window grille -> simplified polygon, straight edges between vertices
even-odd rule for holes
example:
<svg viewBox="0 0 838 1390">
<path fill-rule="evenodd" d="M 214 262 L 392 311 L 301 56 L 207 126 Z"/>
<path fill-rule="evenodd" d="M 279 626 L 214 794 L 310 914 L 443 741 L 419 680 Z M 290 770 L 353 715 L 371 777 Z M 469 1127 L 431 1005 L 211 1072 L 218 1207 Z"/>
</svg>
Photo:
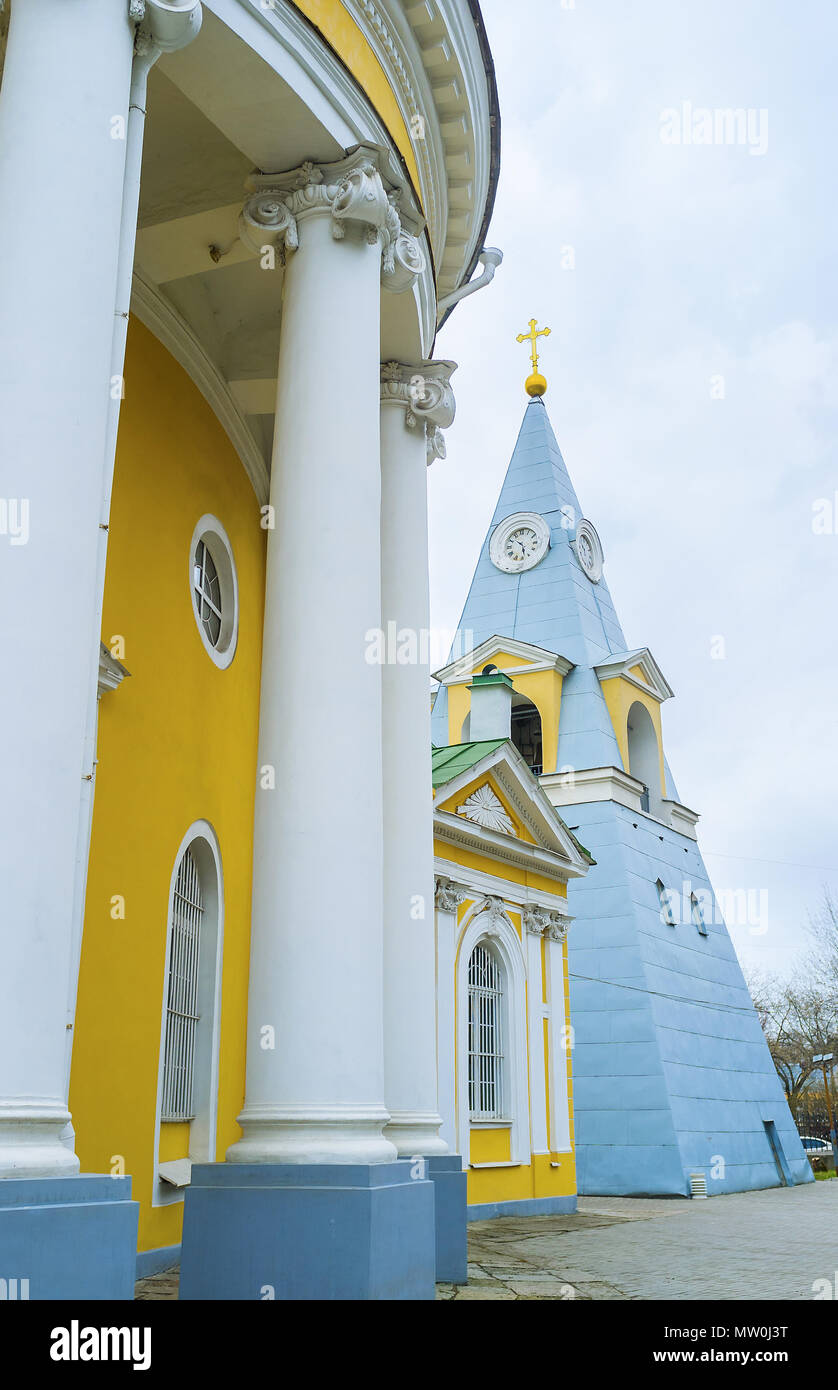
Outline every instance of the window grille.
<svg viewBox="0 0 838 1390">
<path fill-rule="evenodd" d="M 203 540 L 200 540 L 196 548 L 193 570 L 193 581 L 199 617 L 212 647 L 218 646 L 222 626 L 221 585 L 215 564 Z"/>
<path fill-rule="evenodd" d="M 477 944 L 470 959 L 468 978 L 469 1000 L 469 1105 L 472 1119 L 502 1118 L 503 1113 L 503 1039 L 502 1016 L 503 982 L 501 965 L 486 947 Z"/>
<path fill-rule="evenodd" d="M 161 1120 L 182 1121 L 194 1118 L 193 1099 L 193 1082 L 196 1029 L 198 1021 L 198 984 L 201 922 L 204 910 L 199 875 L 191 850 L 187 847 L 181 859 L 174 888 L 169 961 Z"/>
</svg>

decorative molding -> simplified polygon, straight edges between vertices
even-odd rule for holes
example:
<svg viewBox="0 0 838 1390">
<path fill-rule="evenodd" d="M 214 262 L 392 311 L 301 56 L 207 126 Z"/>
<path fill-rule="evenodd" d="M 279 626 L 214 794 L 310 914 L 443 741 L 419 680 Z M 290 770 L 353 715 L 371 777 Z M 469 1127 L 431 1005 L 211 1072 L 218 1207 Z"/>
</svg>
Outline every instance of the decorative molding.
<svg viewBox="0 0 838 1390">
<path fill-rule="evenodd" d="M 475 790 L 457 810 L 457 814 L 485 828 L 517 837 L 517 832 L 513 822 L 492 788 L 486 783 Z"/>
<path fill-rule="evenodd" d="M 334 240 L 345 238 L 347 223 L 360 226 L 370 244 L 380 244 L 382 251 L 382 280 L 389 292 L 402 293 L 411 288 L 427 264 L 419 239 L 403 225 L 400 206 L 403 191 L 397 186 L 386 187 L 380 168 L 382 154 L 375 146 L 361 145 L 345 159 L 320 166 L 311 161 L 283 174 L 252 174 L 246 182 L 247 197 L 238 223 L 242 242 L 258 255 L 271 243 L 284 255 L 299 248 L 299 222 L 315 215 L 329 215 Z"/>
<path fill-rule="evenodd" d="M 384 17 L 373 0 L 350 0 L 348 10 L 358 9 L 372 31 L 377 41 L 375 45 L 396 79 L 396 89 L 401 97 L 402 113 L 409 131 L 426 128 L 427 118 L 411 80 L 405 55 Z M 413 152 L 420 170 L 421 189 L 428 211 L 429 222 L 435 227 L 438 220 L 437 195 L 427 140 L 413 138 L 412 142 Z"/>
<path fill-rule="evenodd" d="M 535 904 L 528 904 L 523 907 L 522 918 L 524 928 L 528 933 L 561 942 L 566 938 L 571 923 L 573 918 L 565 913 Z"/>
<path fill-rule="evenodd" d="M 209 357 L 193 331 L 159 289 L 135 270 L 133 280 L 131 310 L 182 366 L 202 394 L 224 429 L 249 478 L 259 503 L 266 504 L 269 496 L 269 473 L 264 457 L 222 374 Z"/>
<path fill-rule="evenodd" d="M 130 674 L 126 667 L 111 654 L 105 643 L 100 641 L 98 669 L 97 697 L 99 698 L 108 691 L 116 690 L 124 678 Z"/>
<path fill-rule="evenodd" d="M 435 876 L 435 904 L 439 911 L 452 913 L 465 901 L 467 894 L 465 886 L 445 876 Z"/>
<path fill-rule="evenodd" d="M 446 449 L 442 431 L 452 423 L 456 413 L 456 403 L 450 379 L 457 367 L 455 362 L 449 360 L 425 361 L 419 368 L 393 361 L 381 365 L 381 402 L 394 402 L 405 406 L 405 425 L 412 430 L 420 426 L 424 429 L 426 441 L 426 458 L 429 466 L 436 458 L 446 458 Z"/>
</svg>

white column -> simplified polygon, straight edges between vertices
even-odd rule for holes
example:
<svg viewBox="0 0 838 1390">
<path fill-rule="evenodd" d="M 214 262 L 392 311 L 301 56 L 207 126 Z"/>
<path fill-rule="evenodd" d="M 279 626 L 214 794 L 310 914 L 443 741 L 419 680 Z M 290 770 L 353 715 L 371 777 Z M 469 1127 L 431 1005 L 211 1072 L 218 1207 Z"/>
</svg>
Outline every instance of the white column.
<svg viewBox="0 0 838 1390">
<path fill-rule="evenodd" d="M 437 997 L 437 1060 L 439 1112 L 442 1118 L 440 1134 L 450 1150 L 456 1150 L 456 974 L 457 908 L 465 899 L 464 887 L 441 875 L 436 881 Z"/>
<path fill-rule="evenodd" d="M 268 538 L 255 838 L 246 1099 L 240 1119 L 244 1134 L 226 1155 L 230 1162 L 377 1162 L 395 1158 L 395 1148 L 381 1133 L 389 1117 L 384 1102 L 382 999 L 382 841 L 381 666 L 368 659 L 367 636 L 380 625 L 379 315 L 382 262 L 387 273 L 402 234 L 371 151 L 363 149 L 341 163 L 318 168 L 308 163 L 289 176 L 255 176 L 242 216 L 242 235 L 255 250 L 275 244 L 286 256 L 271 494 L 275 525 Z"/>
<path fill-rule="evenodd" d="M 384 886 L 384 986 L 385 1100 L 392 1117 L 386 1132 L 402 1156 L 446 1153 L 449 1146 L 440 1138 L 435 1046 L 436 992 L 431 769 L 427 463 L 444 450 L 440 427 L 454 419 L 454 399 L 449 380 L 455 364 L 448 362 L 427 363 L 416 367 L 388 361 L 381 369 L 381 541 L 382 627 L 385 637 L 383 670 Z"/>
<path fill-rule="evenodd" d="M 0 643 L 3 655 L 0 706 L 3 749 L 0 795 L 0 1176 L 58 1175 L 78 1170 L 78 1159 L 58 1139 L 69 1118 L 65 1080 L 67 1001 L 73 964 L 73 908 L 83 849 L 82 791 L 92 773 L 86 736 L 96 692 L 98 645 L 96 588 L 116 275 L 125 153 L 125 139 L 113 138 L 114 122 L 127 116 L 134 33 L 126 3 L 103 0 L 17 0 L 12 9 L 0 98 L 0 408 L 4 441 L 0 469 Z"/>
</svg>

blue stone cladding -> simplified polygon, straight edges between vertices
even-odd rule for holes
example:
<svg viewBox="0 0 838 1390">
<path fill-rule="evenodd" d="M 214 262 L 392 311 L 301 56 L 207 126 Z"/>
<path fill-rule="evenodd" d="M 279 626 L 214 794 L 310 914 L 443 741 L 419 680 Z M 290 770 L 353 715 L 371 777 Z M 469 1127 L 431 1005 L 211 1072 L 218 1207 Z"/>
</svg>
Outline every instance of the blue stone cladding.
<svg viewBox="0 0 838 1390">
<path fill-rule="evenodd" d="M 688 911 L 690 894 L 711 888 L 697 842 L 651 817 L 608 800 L 562 806 L 562 817 L 597 861 L 585 878 L 569 886 L 569 911 L 576 917 L 569 936 L 571 1021 L 575 1034 L 572 1058 L 578 1187 L 580 1194 L 688 1194 L 690 1172 L 704 1171 L 709 1194 L 776 1186 L 780 1180 L 766 1124 L 773 1122 L 787 1181 L 813 1180 L 724 921 L 714 909 L 702 936 Z M 624 767 L 594 666 L 627 647 L 605 579 L 593 585 L 580 567 L 571 543 L 582 511 L 541 400 L 529 404 L 462 615 L 454 657 L 494 635 L 525 641 L 576 663 L 563 682 L 557 768 Z M 490 560 L 489 543 L 494 526 L 516 511 L 538 512 L 551 526 L 551 548 L 536 568 L 509 576 L 498 571 Z M 433 740 L 438 745 L 448 744 L 447 692 L 442 688 L 433 711 Z M 658 878 L 681 904 L 674 927 L 663 920 L 656 882 Z M 679 798 L 667 764 L 667 796 Z"/>
</svg>

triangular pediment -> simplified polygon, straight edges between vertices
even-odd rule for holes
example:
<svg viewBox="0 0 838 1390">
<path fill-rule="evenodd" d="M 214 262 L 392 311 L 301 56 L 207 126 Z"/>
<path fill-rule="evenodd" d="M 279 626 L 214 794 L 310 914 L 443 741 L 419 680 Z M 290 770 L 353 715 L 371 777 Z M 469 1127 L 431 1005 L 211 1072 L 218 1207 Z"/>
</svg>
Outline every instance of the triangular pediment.
<svg viewBox="0 0 838 1390">
<path fill-rule="evenodd" d="M 455 774 L 448 780 L 438 780 L 445 773 L 435 772 L 434 820 L 436 832 L 489 854 L 495 849 L 508 859 L 518 851 L 523 859 L 536 855 L 542 862 L 542 868 L 560 869 L 565 876 L 577 876 L 586 872 L 592 861 L 563 822 L 515 746 L 509 741 L 491 745 L 460 745 L 435 751 L 435 757 L 451 757 L 446 764 Z M 470 758 L 471 749 L 479 755 L 474 762 Z"/>
<path fill-rule="evenodd" d="M 627 652 L 614 653 L 594 668 L 600 682 L 621 677 L 634 684 L 660 702 L 672 697 L 673 692 L 648 647 Z"/>
<path fill-rule="evenodd" d="M 513 675 L 517 672 L 551 670 L 565 676 L 574 666 L 567 658 L 537 646 L 511 638 L 494 635 L 436 673 L 434 678 L 444 685 L 456 684 L 469 680 L 489 663 L 494 664 L 507 674 Z"/>
</svg>

